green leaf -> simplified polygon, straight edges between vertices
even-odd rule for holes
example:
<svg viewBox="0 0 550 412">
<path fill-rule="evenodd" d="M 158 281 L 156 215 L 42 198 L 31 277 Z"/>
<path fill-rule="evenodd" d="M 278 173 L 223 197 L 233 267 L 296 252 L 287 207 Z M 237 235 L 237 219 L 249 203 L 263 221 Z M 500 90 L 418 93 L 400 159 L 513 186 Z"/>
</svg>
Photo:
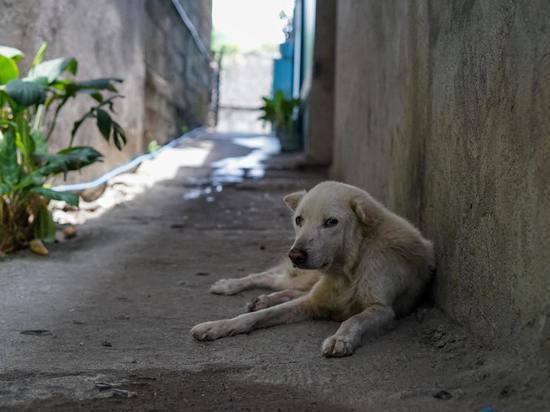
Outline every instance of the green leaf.
<svg viewBox="0 0 550 412">
<path fill-rule="evenodd" d="M 147 149 L 147 153 L 154 153 L 161 149 L 161 147 L 156 140 L 153 140 L 148 144 Z"/>
<path fill-rule="evenodd" d="M 76 82 L 76 84 L 80 90 L 108 90 L 116 93 L 117 89 L 115 88 L 114 83 L 122 83 L 124 80 L 117 78 L 100 78 L 96 79 L 92 79 L 92 80 Z"/>
<path fill-rule="evenodd" d="M 72 97 L 76 95 L 78 92 L 95 93 L 101 90 L 108 90 L 116 94 L 117 90 L 113 83 L 121 83 L 122 79 L 112 78 L 99 78 L 91 80 L 77 82 L 70 79 L 58 79 L 51 84 L 54 88 L 64 95 Z"/>
<path fill-rule="evenodd" d="M 73 74 L 76 74 L 78 66 L 76 59 L 72 58 L 57 58 L 59 59 L 49 60 L 41 63 L 31 69 L 28 75 L 27 80 L 33 80 L 40 77 L 47 77 L 49 82 L 52 83 L 58 79 L 64 72 L 69 72 Z"/>
<path fill-rule="evenodd" d="M 57 200 L 64 201 L 69 204 L 74 206 L 78 206 L 79 202 L 79 195 L 71 192 L 60 192 L 50 189 L 43 187 L 35 187 L 31 189 L 30 188 L 30 192 L 40 195 L 48 199 L 53 200 Z"/>
<path fill-rule="evenodd" d="M 107 130 L 107 123 L 109 123 L 113 134 L 113 139 L 115 144 L 120 151 L 126 143 L 126 136 L 122 127 L 112 119 L 108 113 L 101 108 L 104 107 L 108 107 L 111 112 L 114 112 L 113 100 L 124 96 L 118 95 L 113 95 L 96 106 L 93 107 L 78 120 L 74 123 L 71 132 L 71 139 L 70 143 L 71 145 L 78 130 L 85 121 L 90 118 L 96 118 L 97 122 L 97 125 L 104 137 Z M 108 134 L 106 138 L 108 140 L 109 136 Z M 109 118 L 109 122 L 107 121 L 107 117 Z"/>
<path fill-rule="evenodd" d="M 60 150 L 57 154 L 57 156 L 65 156 L 69 170 L 77 170 L 94 163 L 102 160 L 103 156 L 100 152 L 93 148 L 89 146 L 74 146 L 76 147 L 71 147 Z"/>
<path fill-rule="evenodd" d="M 30 67 L 34 67 L 40 64 L 43 60 L 48 47 L 48 46 L 47 42 L 43 42 L 42 44 L 35 55 L 32 62 L 32 66 Z"/>
<path fill-rule="evenodd" d="M 36 83 L 44 87 L 44 88 L 48 88 L 49 86 L 49 81 L 47 77 L 37 77 L 32 80 L 32 82 Z M 22 80 L 26 80 L 28 79 L 24 79 Z"/>
<path fill-rule="evenodd" d="M 101 109 L 97 109 L 96 112 L 97 126 L 99 130 L 103 136 L 105 140 L 109 141 L 110 133 L 111 135 L 112 120 L 109 114 L 105 111 Z"/>
<path fill-rule="evenodd" d="M 53 220 L 51 212 L 48 209 L 46 205 L 40 205 L 35 213 L 35 221 L 33 222 L 34 236 L 37 239 L 39 239 L 46 243 L 51 243 L 55 241 L 56 230 L 57 230 L 55 222 Z"/>
<path fill-rule="evenodd" d="M 44 177 L 40 173 L 39 171 L 35 171 L 22 177 L 20 181 L 12 188 L 13 191 L 28 192 L 31 188 L 36 187 L 41 187 L 44 181 Z"/>
<path fill-rule="evenodd" d="M 50 86 L 60 92 L 60 93 L 67 94 L 67 89 L 73 87 L 74 89 L 75 81 L 71 79 L 62 78 L 56 80 L 50 84 Z"/>
<path fill-rule="evenodd" d="M 6 46 L 0 46 L 0 55 L 4 56 L 13 60 L 16 62 L 23 58 L 24 57 L 24 53 L 18 49 Z"/>
<path fill-rule="evenodd" d="M 12 80 L 6 86 L 5 91 L 15 102 L 21 106 L 26 107 L 44 103 L 46 96 L 46 90 L 42 85 L 32 81 Z"/>
<path fill-rule="evenodd" d="M 114 143 L 118 150 L 122 150 L 125 145 L 126 145 L 127 141 L 124 129 L 120 126 L 117 122 L 113 121 L 113 139 Z"/>
<path fill-rule="evenodd" d="M 77 132 L 83 123 L 89 118 L 90 118 L 94 117 L 94 113 L 93 110 L 91 110 L 85 114 L 78 120 L 74 122 L 73 127 L 71 131 L 71 139 L 70 141 L 72 145 L 72 143 Z"/>
<path fill-rule="evenodd" d="M 105 100 L 104 99 L 101 93 L 97 92 L 93 92 L 95 93 L 91 93 L 90 96 L 99 103 L 101 103 Z"/>
<path fill-rule="evenodd" d="M 287 99 L 281 90 L 277 90 L 272 99 L 263 96 L 264 105 L 260 108 L 263 112 L 259 119 L 262 120 L 271 122 L 274 129 L 290 130 L 293 126 L 294 111 L 300 104 L 300 99 L 291 98 Z"/>
<path fill-rule="evenodd" d="M 4 90 L 0 90 L 0 108 L 3 108 L 9 101 L 9 97 L 5 92 Z M 3 85 L 2 87 L 4 87 Z"/>
<path fill-rule="evenodd" d="M 37 155 L 46 154 L 48 153 L 48 149 L 47 142 L 43 133 L 39 130 L 35 130 L 31 132 L 31 137 L 34 143 L 34 154 Z"/>
<path fill-rule="evenodd" d="M 4 133 L 4 137 L 0 143 L 0 181 L 11 186 L 15 185 L 19 181 L 20 173 L 20 167 L 17 161 L 17 151 L 15 133 L 12 127 Z"/>
<path fill-rule="evenodd" d="M 78 147 L 71 147 L 60 151 L 56 154 L 34 154 L 33 159 L 41 166 L 38 172 L 43 176 L 47 176 L 59 173 L 66 173 L 69 171 L 79 170 L 85 167 L 102 160 L 103 156 L 102 154 L 93 148 L 88 146 L 82 146 Z"/>
<path fill-rule="evenodd" d="M 104 88 L 109 88 L 109 90 L 117 90 L 111 85 L 111 81 L 120 81 L 117 79 L 98 79 L 86 82 L 78 83 L 70 79 L 59 79 L 54 82 L 50 86 L 60 93 L 52 93 L 45 103 L 46 109 L 50 107 L 55 101 L 60 100 L 55 112 L 51 125 L 47 134 L 47 140 L 51 135 L 56 125 L 57 119 L 60 112 L 68 101 L 72 98 L 76 96 L 78 92 L 89 93 L 100 104 L 96 107 L 100 107 L 103 103 L 111 105 L 111 100 L 119 96 L 117 94 L 106 101 L 103 100 L 103 96 L 97 90 Z M 81 125 L 87 118 L 94 117 L 94 107 L 87 113 L 81 119 L 74 123 L 71 135 L 71 146 L 75 135 Z"/>
<path fill-rule="evenodd" d="M 3 183 L 0 183 L 0 196 L 6 194 L 8 194 L 11 190 L 11 186 L 7 184 Z"/>
<path fill-rule="evenodd" d="M 13 59 L 0 55 L 0 85 L 5 84 L 19 77 L 19 71 L 15 62 Z"/>
<path fill-rule="evenodd" d="M 34 142 L 30 135 L 30 127 L 23 113 L 19 113 L 15 118 L 17 126 L 16 140 L 16 144 L 20 151 L 23 164 L 27 165 L 31 164 L 32 165 L 31 161 L 30 156 L 34 151 Z"/>
</svg>

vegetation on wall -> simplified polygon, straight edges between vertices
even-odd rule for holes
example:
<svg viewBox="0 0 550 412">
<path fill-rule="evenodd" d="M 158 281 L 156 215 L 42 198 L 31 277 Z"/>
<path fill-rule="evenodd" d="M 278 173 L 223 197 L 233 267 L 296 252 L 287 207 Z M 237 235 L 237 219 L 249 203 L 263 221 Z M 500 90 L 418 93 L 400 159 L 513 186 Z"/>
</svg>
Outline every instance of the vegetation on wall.
<svg viewBox="0 0 550 412">
<path fill-rule="evenodd" d="M 47 45 L 43 44 L 34 57 L 26 76 L 22 76 L 18 65 L 25 55 L 21 51 L 10 47 L 0 46 L 0 253 L 10 252 L 28 245 L 31 241 L 48 243 L 55 239 L 56 227 L 48 206 L 50 200 L 62 200 L 77 207 L 79 200 L 78 194 L 54 191 L 49 184 L 55 176 L 78 170 L 102 160 L 102 154 L 92 147 L 74 145 L 76 134 L 84 122 L 93 119 L 100 133 L 107 142 L 112 141 L 120 151 L 127 142 L 123 128 L 112 118 L 115 100 L 121 97 L 115 86 L 121 79 L 103 78 L 77 82 L 72 76 L 77 75 L 78 63 L 75 58 L 60 58 L 44 61 Z M 64 107 L 79 95 L 89 97 L 91 108 L 74 124 L 65 148 L 55 153 L 49 150 L 48 143 L 55 132 L 58 118 Z"/>
</svg>

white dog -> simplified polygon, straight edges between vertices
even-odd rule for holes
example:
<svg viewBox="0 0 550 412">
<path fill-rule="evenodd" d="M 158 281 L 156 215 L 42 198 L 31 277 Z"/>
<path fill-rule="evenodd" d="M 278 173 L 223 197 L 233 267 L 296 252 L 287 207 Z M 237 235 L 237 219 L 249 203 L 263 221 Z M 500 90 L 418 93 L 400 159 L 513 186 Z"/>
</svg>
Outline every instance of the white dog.
<svg viewBox="0 0 550 412">
<path fill-rule="evenodd" d="M 321 349 L 321 354 L 328 357 L 351 355 L 360 344 L 362 336 L 368 332 L 377 332 L 396 317 L 406 315 L 414 309 L 430 280 L 434 265 L 433 247 L 431 242 L 423 238 L 419 231 L 407 221 L 391 212 L 364 191 L 346 184 L 331 181 L 320 183 L 308 192 L 295 192 L 283 198 L 293 213 L 296 239 L 289 253 L 290 262 L 283 263 L 265 272 L 250 275 L 240 279 L 221 279 L 212 286 L 211 292 L 221 294 L 233 294 L 252 287 L 265 287 L 282 290 L 273 294 L 260 296 L 249 308 L 254 311 L 229 319 L 201 323 L 191 329 L 192 336 L 199 340 L 212 340 L 274 325 L 310 319 L 330 319 L 343 322 L 336 333 L 325 340 Z"/>
</svg>

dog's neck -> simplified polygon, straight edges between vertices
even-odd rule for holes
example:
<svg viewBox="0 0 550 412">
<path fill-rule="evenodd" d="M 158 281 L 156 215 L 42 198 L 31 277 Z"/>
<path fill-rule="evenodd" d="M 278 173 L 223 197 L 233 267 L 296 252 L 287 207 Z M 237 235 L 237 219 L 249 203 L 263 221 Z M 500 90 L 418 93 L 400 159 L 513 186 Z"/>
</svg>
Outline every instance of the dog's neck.
<svg viewBox="0 0 550 412">
<path fill-rule="evenodd" d="M 349 234 L 344 241 L 344 246 L 339 254 L 337 254 L 331 264 L 326 267 L 319 270 L 323 275 L 330 276 L 342 277 L 351 282 L 357 275 L 357 269 L 360 264 L 366 248 L 367 248 L 371 238 L 367 232 L 362 227 L 358 227 L 357 230 Z"/>
</svg>

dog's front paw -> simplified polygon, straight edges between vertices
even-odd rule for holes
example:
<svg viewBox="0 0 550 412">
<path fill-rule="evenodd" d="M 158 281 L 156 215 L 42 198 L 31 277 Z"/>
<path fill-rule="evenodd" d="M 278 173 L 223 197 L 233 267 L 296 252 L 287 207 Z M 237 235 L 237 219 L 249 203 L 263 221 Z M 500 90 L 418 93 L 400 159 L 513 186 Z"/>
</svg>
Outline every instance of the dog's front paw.
<svg viewBox="0 0 550 412">
<path fill-rule="evenodd" d="M 191 329 L 191 334 L 196 340 L 203 341 L 209 341 L 224 337 L 228 335 L 228 332 L 226 327 L 224 321 L 211 321 L 198 324 Z"/>
<path fill-rule="evenodd" d="M 232 295 L 237 293 L 241 291 L 242 287 L 241 283 L 239 279 L 220 279 L 213 284 L 210 288 L 210 293 L 216 294 L 227 295 Z"/>
<path fill-rule="evenodd" d="M 321 352 L 324 357 L 340 357 L 352 355 L 357 345 L 355 341 L 347 336 L 335 334 L 335 335 L 329 337 L 324 341 L 322 345 Z"/>
<path fill-rule="evenodd" d="M 273 304 L 270 299 L 268 295 L 260 295 L 253 300 L 247 303 L 247 311 L 249 312 L 253 312 L 273 306 Z"/>
</svg>

